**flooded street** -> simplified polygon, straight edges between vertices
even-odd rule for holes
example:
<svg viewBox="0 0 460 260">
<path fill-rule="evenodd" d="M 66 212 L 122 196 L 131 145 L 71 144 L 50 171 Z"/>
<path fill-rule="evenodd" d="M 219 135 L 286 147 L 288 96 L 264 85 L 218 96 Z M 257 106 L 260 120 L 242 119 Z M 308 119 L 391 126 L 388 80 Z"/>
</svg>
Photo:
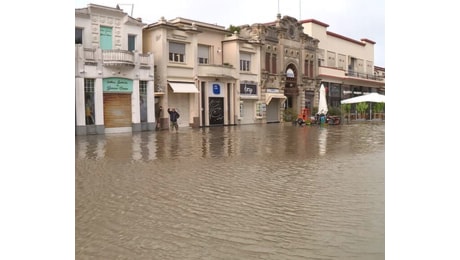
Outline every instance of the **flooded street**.
<svg viewBox="0 0 460 260">
<path fill-rule="evenodd" d="M 168 131 L 114 134 L 95 136 L 75 136 L 75 163 L 76 167 L 75 194 L 75 241 L 76 259 L 342 259 L 385 260 L 385 124 L 381 122 L 362 122 L 342 125 L 297 127 L 290 124 L 247 125 L 196 129 L 179 129 L 178 133 Z"/>
</svg>

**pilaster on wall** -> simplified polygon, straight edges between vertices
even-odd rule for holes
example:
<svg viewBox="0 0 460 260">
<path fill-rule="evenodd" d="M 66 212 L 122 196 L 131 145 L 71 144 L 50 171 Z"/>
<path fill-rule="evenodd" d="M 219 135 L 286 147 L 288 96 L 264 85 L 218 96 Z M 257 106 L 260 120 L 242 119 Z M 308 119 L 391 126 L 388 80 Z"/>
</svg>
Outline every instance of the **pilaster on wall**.
<svg viewBox="0 0 460 260">
<path fill-rule="evenodd" d="M 84 78 L 79 77 L 81 78 L 75 78 L 75 94 L 76 124 L 78 126 L 85 126 L 86 122 L 85 117 L 85 111 L 84 82 Z"/>
<path fill-rule="evenodd" d="M 96 125 L 104 125 L 104 115 L 103 96 L 103 82 L 102 78 L 96 78 L 95 81 L 94 91 L 95 109 L 95 117 Z"/>
</svg>

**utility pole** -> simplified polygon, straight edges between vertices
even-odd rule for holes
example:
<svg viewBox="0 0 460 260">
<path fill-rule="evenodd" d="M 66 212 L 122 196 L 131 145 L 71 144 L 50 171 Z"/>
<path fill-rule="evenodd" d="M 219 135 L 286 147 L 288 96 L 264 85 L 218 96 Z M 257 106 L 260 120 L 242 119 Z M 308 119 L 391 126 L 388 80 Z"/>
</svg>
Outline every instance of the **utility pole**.
<svg viewBox="0 0 460 260">
<path fill-rule="evenodd" d="M 119 7 L 119 5 L 127 5 L 131 6 L 131 15 L 129 16 L 133 17 L 133 14 L 134 4 L 117 4 L 117 7 Z"/>
</svg>

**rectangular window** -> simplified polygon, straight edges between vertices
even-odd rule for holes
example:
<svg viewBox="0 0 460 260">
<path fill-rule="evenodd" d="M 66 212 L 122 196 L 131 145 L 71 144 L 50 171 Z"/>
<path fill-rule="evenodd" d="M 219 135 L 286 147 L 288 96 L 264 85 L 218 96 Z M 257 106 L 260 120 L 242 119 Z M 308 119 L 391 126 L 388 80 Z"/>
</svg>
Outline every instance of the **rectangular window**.
<svg viewBox="0 0 460 260">
<path fill-rule="evenodd" d="M 75 28 L 75 44 L 83 44 L 83 29 L 81 28 Z"/>
<path fill-rule="evenodd" d="M 243 118 L 244 116 L 244 102 L 242 101 L 240 101 L 240 118 Z"/>
<path fill-rule="evenodd" d="M 256 101 L 256 118 L 260 118 L 265 117 L 266 109 L 266 104 L 263 102 L 258 101 L 257 103 Z"/>
<path fill-rule="evenodd" d="M 243 71 L 250 71 L 250 65 L 251 55 L 247 53 L 241 53 L 240 56 L 240 70 Z"/>
<path fill-rule="evenodd" d="M 266 53 L 265 62 L 265 70 L 269 72 L 270 72 L 271 68 L 270 64 L 271 60 L 271 55 L 270 53 Z"/>
<path fill-rule="evenodd" d="M 329 88 L 330 92 L 329 90 L 329 96 L 332 97 L 336 97 L 340 98 L 341 96 L 340 85 L 336 84 L 331 85 Z"/>
<path fill-rule="evenodd" d="M 327 54 L 327 66 L 330 67 L 336 67 L 336 62 L 335 58 L 336 54 L 334 52 L 328 51 Z"/>
<path fill-rule="evenodd" d="M 199 45 L 198 48 L 198 63 L 201 64 L 209 64 L 209 46 Z"/>
<path fill-rule="evenodd" d="M 146 95 L 147 93 L 147 81 L 140 81 L 139 83 L 140 85 L 139 90 L 140 94 L 142 94 Z"/>
<path fill-rule="evenodd" d="M 140 107 L 140 116 L 141 122 L 147 122 L 147 81 L 140 81 L 139 84 L 139 93 L 140 99 L 139 97 Z"/>
<path fill-rule="evenodd" d="M 135 49 L 135 40 L 136 36 L 134 35 L 128 35 L 128 51 L 134 51 Z"/>
<path fill-rule="evenodd" d="M 170 42 L 169 45 L 169 61 L 177 62 L 181 62 L 181 63 L 185 62 L 185 44 L 181 43 Z"/>
<path fill-rule="evenodd" d="M 240 84 L 240 94 L 243 95 L 257 95 L 257 85 L 253 84 Z"/>
<path fill-rule="evenodd" d="M 314 64 L 313 60 L 310 60 L 309 65 L 309 75 L 311 78 L 315 78 L 314 71 Z"/>
<path fill-rule="evenodd" d="M 304 75 L 308 77 L 310 77 L 310 76 L 308 72 L 309 61 L 308 60 L 304 60 Z"/>
<path fill-rule="evenodd" d="M 342 54 L 338 54 L 338 68 L 345 70 L 346 68 L 346 56 Z"/>
<path fill-rule="evenodd" d="M 271 73 L 277 74 L 275 73 L 277 73 L 277 56 L 276 54 L 272 54 L 272 63 L 271 61 L 272 68 Z"/>
<path fill-rule="evenodd" d="M 94 125 L 95 123 L 94 102 L 94 79 L 85 79 L 84 83 L 85 99 L 85 111 L 86 125 Z"/>
</svg>

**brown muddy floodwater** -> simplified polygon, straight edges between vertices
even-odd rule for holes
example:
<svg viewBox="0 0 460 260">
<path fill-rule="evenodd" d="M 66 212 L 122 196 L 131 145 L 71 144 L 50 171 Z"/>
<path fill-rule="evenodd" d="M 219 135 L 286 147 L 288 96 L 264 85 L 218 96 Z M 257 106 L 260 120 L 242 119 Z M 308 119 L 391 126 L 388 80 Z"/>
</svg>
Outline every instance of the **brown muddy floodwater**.
<svg viewBox="0 0 460 260">
<path fill-rule="evenodd" d="M 260 125 L 250 125 L 194 129 L 179 129 L 179 133 L 164 131 L 76 137 L 76 188 L 75 239 L 76 259 L 314 259 L 353 259 L 372 260 L 385 259 L 385 122 L 362 122 L 358 123 L 321 127 L 317 126 L 297 127 L 287 123 Z"/>
</svg>

